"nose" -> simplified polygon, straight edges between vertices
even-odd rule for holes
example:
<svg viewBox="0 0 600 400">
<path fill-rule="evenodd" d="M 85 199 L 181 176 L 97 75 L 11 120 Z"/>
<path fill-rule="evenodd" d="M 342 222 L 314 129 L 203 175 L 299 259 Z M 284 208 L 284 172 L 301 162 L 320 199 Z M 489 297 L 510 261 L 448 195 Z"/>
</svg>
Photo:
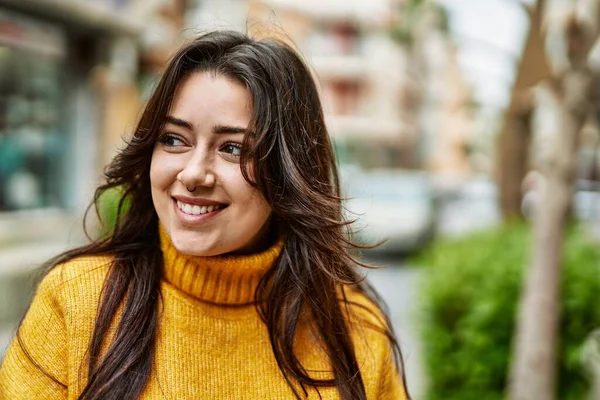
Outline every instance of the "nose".
<svg viewBox="0 0 600 400">
<path fill-rule="evenodd" d="M 186 188 L 211 187 L 215 184 L 215 175 L 213 167 L 213 160 L 201 149 L 197 149 L 186 163 L 183 169 L 178 173 L 177 178 Z"/>
</svg>

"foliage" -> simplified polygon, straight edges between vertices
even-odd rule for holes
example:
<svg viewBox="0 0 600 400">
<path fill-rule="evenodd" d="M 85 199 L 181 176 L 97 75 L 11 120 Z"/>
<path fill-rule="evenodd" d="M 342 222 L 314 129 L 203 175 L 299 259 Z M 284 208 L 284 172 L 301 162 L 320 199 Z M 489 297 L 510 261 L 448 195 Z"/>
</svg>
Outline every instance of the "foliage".
<svg viewBox="0 0 600 400">
<path fill-rule="evenodd" d="M 529 260 L 530 235 L 528 227 L 522 224 L 515 224 L 477 233 L 465 238 L 437 243 L 415 261 L 426 268 L 422 294 L 423 308 L 423 337 L 426 352 L 425 361 L 430 388 L 429 399 L 459 399 L 463 400 L 502 399 L 506 383 L 517 302 L 519 298 L 523 269 Z M 566 238 L 564 255 L 560 334 L 562 339 L 559 357 L 559 399 L 584 399 L 589 386 L 580 362 L 580 349 L 587 335 L 595 328 L 600 327 L 600 308 L 597 299 L 600 288 L 600 249 L 588 239 L 581 228 L 571 227 Z"/>
<path fill-rule="evenodd" d="M 427 23 L 429 28 L 438 30 L 442 32 L 447 33 L 449 29 L 447 10 L 440 5 L 431 1 L 425 0 L 409 0 L 398 3 L 398 20 L 390 32 L 392 39 L 398 43 L 409 47 L 413 45 L 418 31 L 423 23 Z M 429 22 L 424 21 L 429 20 Z"/>
<path fill-rule="evenodd" d="M 101 224 L 100 233 L 100 237 L 105 237 L 111 234 L 117 223 L 117 217 L 119 214 L 119 207 L 121 207 L 120 214 L 122 216 L 129 210 L 130 206 L 129 198 L 123 198 L 124 193 L 122 187 L 113 187 L 102 192 L 99 197 L 97 203 L 98 216 Z"/>
</svg>

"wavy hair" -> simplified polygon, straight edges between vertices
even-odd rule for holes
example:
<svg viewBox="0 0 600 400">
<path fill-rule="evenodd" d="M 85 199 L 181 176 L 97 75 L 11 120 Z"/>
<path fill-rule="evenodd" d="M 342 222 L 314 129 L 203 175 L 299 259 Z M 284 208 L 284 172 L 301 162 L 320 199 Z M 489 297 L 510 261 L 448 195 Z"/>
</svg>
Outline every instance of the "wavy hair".
<svg viewBox="0 0 600 400">
<path fill-rule="evenodd" d="M 241 167 L 244 178 L 262 193 L 272 208 L 275 223 L 285 242 L 279 257 L 260 282 L 255 295 L 257 309 L 267 328 L 272 349 L 279 368 L 296 397 L 307 394 L 306 387 L 336 386 L 342 400 L 366 400 L 366 392 L 350 334 L 346 312 L 351 304 L 346 295 L 348 288 L 362 293 L 383 311 L 383 303 L 372 287 L 358 274 L 359 266 L 368 266 L 353 258 L 352 251 L 357 247 L 347 239 L 347 223 L 343 220 L 337 168 L 316 85 L 308 68 L 296 52 L 284 43 L 274 40 L 255 40 L 243 34 L 229 31 L 217 31 L 200 36 L 183 47 L 173 56 L 146 106 L 132 137 L 106 169 L 106 183 L 96 190 L 94 204 L 98 210 L 100 196 L 109 189 L 121 188 L 124 194 L 119 205 L 117 224 L 111 235 L 60 255 L 48 264 L 48 269 L 79 256 L 109 254 L 114 257 L 103 288 L 88 354 L 87 384 L 80 396 L 80 400 L 103 399 L 137 399 L 148 381 L 152 367 L 156 334 L 160 316 L 160 285 L 163 259 L 159 244 L 158 219 L 151 197 L 150 167 L 153 150 L 179 84 L 191 73 L 210 72 L 235 80 L 247 88 L 251 96 L 252 119 L 243 146 Z M 334 379 L 314 379 L 305 370 L 294 351 L 294 339 L 298 323 L 307 316 L 321 343 L 332 369 Z M 385 320 L 379 328 L 389 339 L 397 368 L 404 377 L 401 353 L 390 322 L 384 311 L 377 315 Z M 101 358 L 101 349 L 114 316 L 123 302 L 123 309 L 114 338 Z M 126 200 L 128 211 L 122 213 Z"/>
</svg>

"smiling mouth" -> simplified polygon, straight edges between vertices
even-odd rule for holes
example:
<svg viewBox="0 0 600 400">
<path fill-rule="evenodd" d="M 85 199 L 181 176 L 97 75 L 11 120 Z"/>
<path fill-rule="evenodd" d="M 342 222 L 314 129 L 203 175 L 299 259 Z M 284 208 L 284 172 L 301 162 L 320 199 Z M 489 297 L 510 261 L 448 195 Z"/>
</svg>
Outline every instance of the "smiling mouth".
<svg viewBox="0 0 600 400">
<path fill-rule="evenodd" d="M 194 216 L 206 214 L 225 208 L 228 205 L 222 204 L 213 205 L 207 206 L 202 206 L 189 204 L 176 200 L 176 203 L 179 210 L 186 214 Z"/>
</svg>

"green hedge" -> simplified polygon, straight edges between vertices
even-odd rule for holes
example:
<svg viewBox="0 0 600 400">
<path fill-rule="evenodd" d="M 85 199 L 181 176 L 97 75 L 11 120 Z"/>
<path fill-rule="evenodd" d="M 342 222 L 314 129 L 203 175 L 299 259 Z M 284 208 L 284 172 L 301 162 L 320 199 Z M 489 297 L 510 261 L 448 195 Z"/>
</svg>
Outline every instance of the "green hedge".
<svg viewBox="0 0 600 400">
<path fill-rule="evenodd" d="M 502 399 L 506 382 L 517 301 L 519 297 L 523 267 L 529 260 L 530 238 L 529 229 L 523 225 L 511 225 L 477 233 L 463 239 L 437 242 L 414 261 L 426 268 L 421 294 L 423 303 L 423 337 L 425 348 L 425 366 L 430 386 L 428 399 L 448 399 L 475 400 Z M 571 228 L 567 236 L 564 260 L 560 335 L 561 333 L 559 399 L 585 399 L 589 387 L 580 363 L 580 348 L 586 337 L 595 328 L 600 327 L 600 251 L 597 245 L 589 241 L 579 228 Z"/>
<path fill-rule="evenodd" d="M 100 237 L 105 237 L 111 234 L 116 226 L 119 203 L 124 194 L 123 189 L 119 186 L 105 190 L 100 195 L 97 202 L 97 206 L 100 223 Z M 123 215 L 130 209 L 130 199 L 126 197 L 120 214 Z"/>
</svg>

